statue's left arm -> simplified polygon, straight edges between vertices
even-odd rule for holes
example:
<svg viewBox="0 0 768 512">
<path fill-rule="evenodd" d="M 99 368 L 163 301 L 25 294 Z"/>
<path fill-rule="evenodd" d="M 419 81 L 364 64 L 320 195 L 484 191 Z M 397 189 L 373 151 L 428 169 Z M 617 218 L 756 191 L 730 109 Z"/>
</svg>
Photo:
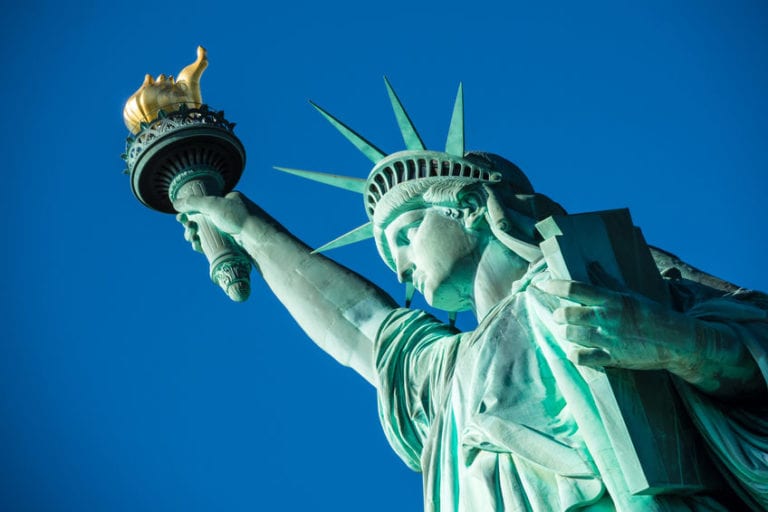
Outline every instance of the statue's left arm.
<svg viewBox="0 0 768 512">
<path fill-rule="evenodd" d="M 757 292 L 745 293 L 726 292 L 697 298 L 680 312 L 640 297 L 573 281 L 550 281 L 537 284 L 536 288 L 567 301 L 552 312 L 555 334 L 577 345 L 570 357 L 575 363 L 593 366 L 618 367 L 638 370 L 665 369 L 683 379 L 677 389 L 693 422 L 706 441 L 721 470 L 734 491 L 755 510 L 768 510 L 768 407 L 766 403 L 766 385 L 768 372 L 768 297 Z"/>
</svg>

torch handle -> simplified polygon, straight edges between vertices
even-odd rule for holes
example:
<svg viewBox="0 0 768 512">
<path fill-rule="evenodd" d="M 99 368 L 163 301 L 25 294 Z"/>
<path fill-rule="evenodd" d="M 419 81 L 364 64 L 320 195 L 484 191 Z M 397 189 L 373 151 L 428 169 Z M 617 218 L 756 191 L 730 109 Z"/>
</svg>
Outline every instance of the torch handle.
<svg viewBox="0 0 768 512">
<path fill-rule="evenodd" d="M 241 247 L 237 245 L 229 235 L 221 232 L 204 216 L 196 214 L 190 216 L 197 224 L 198 228 L 197 232 L 202 250 L 210 264 L 210 276 L 233 301 L 240 302 L 245 301 L 250 293 L 250 279 L 251 261 Z M 205 175 L 197 179 L 193 178 L 186 180 L 175 188 L 175 198 L 194 196 L 221 195 L 221 189 L 217 180 L 206 179 Z"/>
</svg>

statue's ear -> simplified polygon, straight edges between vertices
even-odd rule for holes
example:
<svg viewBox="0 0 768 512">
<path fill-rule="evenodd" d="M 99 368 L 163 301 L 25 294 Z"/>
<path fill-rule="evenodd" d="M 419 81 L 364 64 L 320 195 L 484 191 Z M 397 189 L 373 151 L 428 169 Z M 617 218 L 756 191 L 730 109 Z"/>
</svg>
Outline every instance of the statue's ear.
<svg viewBox="0 0 768 512">
<path fill-rule="evenodd" d="M 460 198 L 460 204 L 463 215 L 464 224 L 467 229 L 473 229 L 477 228 L 480 222 L 484 221 L 487 209 L 486 205 L 487 199 L 487 192 L 483 187 L 477 186 L 472 186 L 462 191 Z"/>
</svg>

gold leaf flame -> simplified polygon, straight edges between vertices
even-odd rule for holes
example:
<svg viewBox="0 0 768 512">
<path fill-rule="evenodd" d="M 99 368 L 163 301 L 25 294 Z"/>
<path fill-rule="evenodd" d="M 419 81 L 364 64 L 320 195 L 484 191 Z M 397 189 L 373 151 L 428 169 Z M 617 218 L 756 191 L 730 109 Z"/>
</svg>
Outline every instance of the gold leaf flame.
<svg viewBox="0 0 768 512">
<path fill-rule="evenodd" d="M 200 88 L 200 78 L 208 63 L 206 50 L 201 46 L 197 46 L 197 60 L 180 71 L 176 80 L 171 76 L 167 77 L 163 74 L 158 75 L 157 79 L 153 79 L 151 75 L 147 74 L 142 85 L 127 101 L 123 111 L 123 115 L 126 126 L 133 134 L 137 134 L 141 128 L 141 123 L 149 123 L 156 119 L 161 109 L 167 112 L 176 110 L 183 104 L 190 108 L 199 108 L 202 104 L 202 98 Z"/>
</svg>

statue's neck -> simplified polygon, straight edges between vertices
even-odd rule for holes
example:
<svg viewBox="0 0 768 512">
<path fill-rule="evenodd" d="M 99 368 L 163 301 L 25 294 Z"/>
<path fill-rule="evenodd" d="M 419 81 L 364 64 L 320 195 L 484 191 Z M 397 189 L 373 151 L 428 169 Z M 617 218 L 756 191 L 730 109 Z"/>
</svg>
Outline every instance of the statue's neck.
<svg viewBox="0 0 768 512">
<path fill-rule="evenodd" d="M 509 295 L 513 283 L 522 277 L 527 270 L 529 265 L 527 261 L 510 250 L 497 240 L 493 239 L 487 245 L 481 255 L 474 281 L 473 294 L 475 313 L 478 321 L 482 320 L 493 307 Z"/>
</svg>

